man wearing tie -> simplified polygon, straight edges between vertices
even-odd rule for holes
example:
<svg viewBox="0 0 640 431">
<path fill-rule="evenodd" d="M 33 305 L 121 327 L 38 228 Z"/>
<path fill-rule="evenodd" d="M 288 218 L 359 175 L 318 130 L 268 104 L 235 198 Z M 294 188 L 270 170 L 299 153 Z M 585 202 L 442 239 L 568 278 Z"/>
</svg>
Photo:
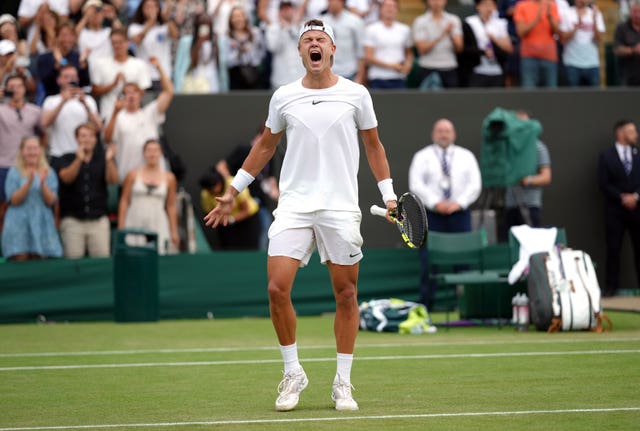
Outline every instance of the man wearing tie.
<svg viewBox="0 0 640 431">
<path fill-rule="evenodd" d="M 635 124 L 629 120 L 620 120 L 615 125 L 616 144 L 601 152 L 599 160 L 599 181 L 600 187 L 605 196 L 605 227 L 607 251 L 605 286 L 603 296 L 613 296 L 620 285 L 620 255 L 625 231 L 629 231 L 634 252 L 634 260 L 637 279 L 640 286 L 640 206 L 639 202 L 640 184 L 640 155 L 637 148 L 638 134 Z"/>
<path fill-rule="evenodd" d="M 481 176 L 477 160 L 471 151 L 455 144 L 456 133 L 453 123 L 446 119 L 440 119 L 434 124 L 432 134 L 432 143 L 417 152 L 412 159 L 409 171 L 409 189 L 419 197 L 425 206 L 430 230 L 436 232 L 464 232 L 471 231 L 471 216 L 469 208 L 481 193 Z M 429 283 L 427 249 L 420 249 L 422 263 L 420 300 L 430 308 L 433 304 L 436 285 Z"/>
</svg>

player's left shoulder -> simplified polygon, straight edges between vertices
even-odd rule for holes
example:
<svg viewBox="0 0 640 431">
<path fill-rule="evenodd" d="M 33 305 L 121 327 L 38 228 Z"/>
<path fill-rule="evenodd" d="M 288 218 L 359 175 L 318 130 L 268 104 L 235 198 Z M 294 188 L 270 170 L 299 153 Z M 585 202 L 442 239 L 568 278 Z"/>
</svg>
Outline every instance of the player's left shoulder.
<svg viewBox="0 0 640 431">
<path fill-rule="evenodd" d="M 352 92 L 356 94 L 369 94 L 369 90 L 365 86 L 361 84 L 346 78 L 339 76 L 338 86 L 345 91 Z"/>
</svg>

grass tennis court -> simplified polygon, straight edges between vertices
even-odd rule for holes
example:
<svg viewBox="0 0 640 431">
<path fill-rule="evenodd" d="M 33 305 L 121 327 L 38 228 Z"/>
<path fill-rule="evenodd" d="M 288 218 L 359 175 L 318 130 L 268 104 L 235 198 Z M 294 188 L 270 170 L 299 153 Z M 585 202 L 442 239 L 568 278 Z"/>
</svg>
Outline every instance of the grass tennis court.
<svg viewBox="0 0 640 431">
<path fill-rule="evenodd" d="M 441 328 L 437 334 L 407 335 L 360 332 L 352 377 L 359 412 L 335 412 L 329 395 L 335 367 L 331 316 L 301 318 L 298 325 L 300 356 L 310 381 L 297 409 L 287 413 L 274 412 L 274 403 L 283 365 L 269 319 L 240 319 L 165 321 L 153 324 L 86 323 L 0 326 L 0 430 L 244 430 L 564 430 L 637 430 L 640 426 L 640 313 L 610 312 L 615 332 L 605 334 L 516 332 L 510 327 Z"/>
</svg>

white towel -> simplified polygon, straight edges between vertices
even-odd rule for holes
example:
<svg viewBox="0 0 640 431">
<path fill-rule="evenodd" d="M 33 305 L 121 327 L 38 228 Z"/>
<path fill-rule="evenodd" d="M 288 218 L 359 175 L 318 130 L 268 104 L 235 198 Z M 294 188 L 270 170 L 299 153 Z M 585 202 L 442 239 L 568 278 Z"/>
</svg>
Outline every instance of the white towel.
<svg viewBox="0 0 640 431">
<path fill-rule="evenodd" d="M 544 252 L 550 252 L 553 248 L 556 242 L 557 228 L 532 228 L 527 225 L 520 225 L 511 228 L 511 232 L 519 242 L 520 246 L 519 259 L 512 268 L 508 276 L 508 280 L 509 284 L 515 284 L 527 268 L 529 264 L 529 258 L 532 254 Z"/>
</svg>

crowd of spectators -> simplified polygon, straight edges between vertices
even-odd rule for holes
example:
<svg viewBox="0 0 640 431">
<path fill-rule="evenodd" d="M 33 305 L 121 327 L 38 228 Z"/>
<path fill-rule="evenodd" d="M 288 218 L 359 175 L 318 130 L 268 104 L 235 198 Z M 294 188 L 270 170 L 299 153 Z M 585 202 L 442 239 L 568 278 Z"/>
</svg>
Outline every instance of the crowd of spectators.
<svg viewBox="0 0 640 431">
<path fill-rule="evenodd" d="M 475 14 L 460 16 L 448 10 L 447 0 L 426 0 L 426 11 L 408 23 L 398 20 L 399 0 L 21 0 L 15 14 L 0 14 L 0 198 L 0 228 L 11 197 L 5 195 L 5 179 L 20 157 L 36 160 L 33 138 L 23 148 L 25 138 L 35 137 L 49 165 L 62 181 L 61 190 L 96 184 L 77 175 L 100 173 L 100 187 L 104 186 L 110 162 L 115 161 L 120 189 L 130 172 L 148 164 L 143 148 L 151 140 L 162 143 L 162 122 L 175 93 L 214 93 L 252 89 L 272 89 L 303 76 L 297 48 L 298 30 L 303 20 L 318 16 L 334 28 L 338 45 L 333 68 L 336 73 L 375 89 L 418 87 L 424 89 L 459 87 L 601 85 L 599 50 L 604 40 L 605 27 L 602 12 L 587 0 L 576 0 L 572 6 L 565 0 L 475 0 Z M 631 0 L 615 32 L 613 53 L 620 58 L 620 83 L 627 85 L 640 84 L 640 0 Z M 40 190 L 56 191 L 59 183 L 47 185 L 42 168 L 21 168 L 10 176 L 13 181 L 41 184 Z M 63 209 L 62 216 L 79 213 L 82 205 L 74 201 L 73 210 Z M 104 217 L 104 212 L 91 210 L 79 219 Z M 98 142 L 91 147 L 87 134 L 93 127 Z M 93 210 L 95 194 L 83 194 Z M 59 228 L 60 207 L 57 201 L 53 208 Z M 38 250 L 25 250 L 20 256 L 38 254 Z M 173 225 L 167 241 L 175 244 Z M 161 156 L 158 167 L 168 168 Z M 99 158 L 101 168 L 91 167 Z M 66 255 L 84 254 L 75 250 Z"/>
<path fill-rule="evenodd" d="M 72 63 L 78 71 L 80 86 L 97 98 L 106 94 L 107 106 L 100 109 L 103 118 L 109 117 L 114 97 L 119 93 L 125 80 L 134 79 L 145 89 L 160 90 L 159 74 L 148 59 L 156 57 L 174 84 L 176 92 L 215 93 L 241 89 L 272 89 L 302 75 L 297 52 L 297 31 L 302 20 L 318 16 L 334 28 L 340 50 L 335 55 L 334 70 L 341 75 L 377 89 L 381 79 L 392 80 L 391 89 L 400 86 L 428 88 L 516 86 L 598 86 L 602 84 L 600 54 L 606 30 L 603 13 L 589 0 L 525 0 L 475 0 L 475 8 L 450 8 L 446 0 L 425 0 L 425 12 L 406 22 L 398 21 L 399 0 L 50 0 L 21 0 L 16 16 L 4 13 L 0 18 L 0 81 L 4 82 L 9 73 L 20 73 L 27 81 L 28 98 L 40 104 L 46 96 L 58 93 L 57 75 L 61 66 Z M 615 33 L 612 50 L 619 60 L 617 82 L 628 85 L 637 85 L 640 31 L 640 2 L 629 0 Z M 131 59 L 139 60 L 146 65 L 146 75 L 139 67 Z"/>
</svg>

